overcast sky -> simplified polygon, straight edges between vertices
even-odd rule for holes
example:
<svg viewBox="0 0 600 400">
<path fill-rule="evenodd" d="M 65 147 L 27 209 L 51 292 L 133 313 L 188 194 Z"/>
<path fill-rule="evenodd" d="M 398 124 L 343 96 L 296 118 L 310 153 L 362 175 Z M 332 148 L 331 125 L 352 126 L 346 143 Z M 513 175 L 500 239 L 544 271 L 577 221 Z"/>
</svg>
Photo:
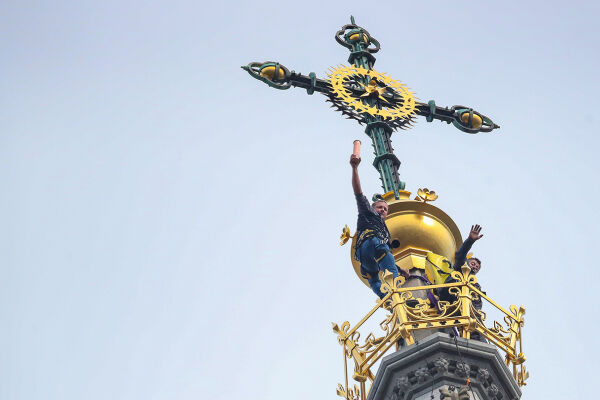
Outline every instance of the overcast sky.
<svg viewBox="0 0 600 400">
<path fill-rule="evenodd" d="M 598 226 L 599 64 L 598 3 L 590 1 L 404 2 L 260 2 L 252 3 L 180 1 L 4 1 L 0 6 L 0 222 L 0 400 L 212 399 L 289 400 L 336 398 L 335 386 L 343 380 L 341 352 L 330 322 L 357 322 L 375 302 L 374 294 L 352 272 L 348 248 L 337 245 L 342 226 L 349 224 L 354 232 L 356 214 L 348 162 L 354 139 L 368 140 L 361 127 L 330 110 L 323 96 L 296 89 L 277 91 L 252 78 L 239 67 L 253 61 L 275 60 L 294 70 L 324 78 L 328 67 L 347 63 L 348 52 L 332 38 L 351 15 L 381 43 L 375 68 L 407 84 L 423 102 L 434 98 L 439 106 L 470 105 L 502 126 L 498 133 L 469 135 L 443 123 L 420 120 L 412 130 L 393 134 L 395 153 L 402 160 L 401 177 L 410 192 L 426 186 L 440 194 L 435 204 L 453 217 L 464 237 L 472 223 L 481 223 L 485 236 L 473 249 L 483 263 L 479 279 L 486 292 L 502 305 L 525 305 L 524 350 L 531 375 L 523 399 L 555 399 L 595 397 L 597 347 Z M 365 193 L 382 191 L 366 145 L 360 171 Z"/>
</svg>

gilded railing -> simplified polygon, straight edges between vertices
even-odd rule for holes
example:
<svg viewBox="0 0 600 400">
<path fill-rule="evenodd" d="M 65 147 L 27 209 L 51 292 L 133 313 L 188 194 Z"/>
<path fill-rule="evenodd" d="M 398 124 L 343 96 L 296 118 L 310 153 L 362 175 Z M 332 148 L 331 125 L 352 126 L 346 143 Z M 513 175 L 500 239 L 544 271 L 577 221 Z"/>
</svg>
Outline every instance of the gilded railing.
<svg viewBox="0 0 600 400">
<path fill-rule="evenodd" d="M 504 351 L 506 364 L 512 367 L 513 376 L 519 386 L 523 386 L 529 374 L 523 364 L 525 360 L 522 350 L 521 337 L 525 311 L 523 306 L 518 308 L 513 305 L 507 310 L 496 303 L 478 288 L 476 276 L 470 273 L 470 269 L 465 264 L 460 271 L 453 271 L 451 275 L 455 282 L 442 284 L 402 288 L 406 278 L 400 276 L 394 279 L 391 273 L 381 274 L 382 284 L 381 290 L 386 295 L 352 328 L 347 320 L 340 326 L 334 323 L 333 328 L 343 349 L 345 385 L 338 384 L 337 394 L 349 400 L 365 400 L 368 392 L 367 381 L 373 382 L 374 375 L 370 368 L 393 347 L 398 348 L 398 343 L 401 338 L 407 346 L 415 342 L 413 336 L 413 331 L 437 329 L 458 332 L 463 338 L 470 339 L 472 332 L 478 332 L 480 336 Z M 383 333 L 378 336 L 371 332 L 361 343 L 359 329 L 380 309 L 387 310 L 386 317 L 379 325 Z M 449 292 L 456 300 L 452 302 L 440 301 L 435 306 L 427 299 L 414 297 L 413 293 L 422 290 L 434 290 L 447 287 Z M 503 314 L 502 323 L 493 320 L 492 328 L 485 325 L 486 313 L 474 306 L 473 301 L 483 299 Z M 350 384 L 348 359 L 354 360 L 354 366 L 351 376 L 356 383 Z"/>
</svg>

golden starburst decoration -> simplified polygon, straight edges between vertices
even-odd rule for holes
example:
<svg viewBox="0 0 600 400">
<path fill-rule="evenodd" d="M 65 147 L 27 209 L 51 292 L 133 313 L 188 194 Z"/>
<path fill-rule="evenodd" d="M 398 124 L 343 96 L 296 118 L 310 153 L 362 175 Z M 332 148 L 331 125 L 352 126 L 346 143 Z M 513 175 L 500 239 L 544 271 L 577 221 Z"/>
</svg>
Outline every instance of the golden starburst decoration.
<svg viewBox="0 0 600 400">
<path fill-rule="evenodd" d="M 405 85 L 386 74 L 360 67 L 342 65 L 335 68 L 331 68 L 328 74 L 330 83 L 335 97 L 349 107 L 360 113 L 366 113 L 372 116 L 379 116 L 389 120 L 402 119 L 410 119 L 415 112 L 416 100 L 413 93 Z M 365 91 L 362 95 L 356 96 L 349 87 L 351 83 Z M 371 96 L 380 100 L 379 106 L 367 104 L 366 98 Z M 392 98 L 399 101 L 390 102 L 382 95 L 386 93 L 393 94 Z"/>
</svg>

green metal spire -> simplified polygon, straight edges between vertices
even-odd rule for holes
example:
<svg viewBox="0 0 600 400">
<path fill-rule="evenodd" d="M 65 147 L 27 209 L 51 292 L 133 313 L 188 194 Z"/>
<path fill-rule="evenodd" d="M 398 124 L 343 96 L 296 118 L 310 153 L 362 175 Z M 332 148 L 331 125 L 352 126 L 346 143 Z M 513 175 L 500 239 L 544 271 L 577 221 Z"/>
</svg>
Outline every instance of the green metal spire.
<svg viewBox="0 0 600 400">
<path fill-rule="evenodd" d="M 382 117 L 364 113 L 363 117 L 366 124 L 365 132 L 372 141 L 375 155 L 374 166 L 378 171 L 384 192 L 393 191 L 397 200 L 399 190 L 404 190 L 406 184 L 400 180 L 398 170 L 401 163 L 398 158 L 394 155 L 391 140 L 392 129 L 383 121 Z M 363 28 L 357 25 L 353 16 L 351 16 L 351 24 L 345 26 L 336 33 L 336 41 L 351 51 L 348 61 L 356 67 L 361 67 L 371 71 L 376 60 L 372 54 L 379 50 L 379 43 Z M 377 106 L 377 100 L 368 98 L 363 101 L 372 106 Z M 365 77 L 361 79 L 365 85 L 369 84 L 370 78 Z M 369 46 L 372 42 L 376 47 L 369 51 Z M 357 36 L 358 40 L 351 40 Z"/>
</svg>

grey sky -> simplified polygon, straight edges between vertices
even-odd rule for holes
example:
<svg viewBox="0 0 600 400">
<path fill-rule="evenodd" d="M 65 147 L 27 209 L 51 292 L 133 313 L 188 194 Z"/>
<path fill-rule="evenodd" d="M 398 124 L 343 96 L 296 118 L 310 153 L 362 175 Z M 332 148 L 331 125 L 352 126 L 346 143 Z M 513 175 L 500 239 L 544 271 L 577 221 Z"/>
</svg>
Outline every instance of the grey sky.
<svg viewBox="0 0 600 400">
<path fill-rule="evenodd" d="M 473 248 L 484 264 L 479 279 L 490 296 L 502 304 L 524 304 L 527 309 L 524 344 L 531 376 L 524 399 L 592 397 L 593 368 L 584 368 L 600 355 L 590 342 L 599 326 L 594 320 L 597 288 L 598 154 L 598 2 L 477 2 L 269 2 L 252 3 L 175 1 L 37 2 L 7 0 L 0 5 L 0 187 L 0 276 L 0 399 L 257 399 L 335 398 L 335 387 L 342 379 L 341 352 L 329 322 L 357 321 L 374 303 L 374 296 L 352 273 L 347 247 L 337 246 L 343 224 L 356 225 L 348 161 L 354 138 L 367 139 L 361 127 L 330 110 L 321 95 L 307 96 L 303 90 L 276 91 L 251 78 L 238 67 L 252 61 L 276 60 L 293 70 L 325 77 L 327 67 L 347 62 L 347 52 L 332 37 L 351 15 L 383 44 L 374 67 L 406 83 L 423 102 L 434 98 L 439 105 L 469 104 L 502 125 L 498 134 L 467 135 L 446 124 L 421 121 L 411 130 L 392 135 L 408 191 L 427 186 L 441 195 L 436 204 L 452 216 L 464 235 L 471 224 L 480 222 L 486 236 Z M 360 173 L 366 193 L 381 191 L 367 146 Z"/>
</svg>

